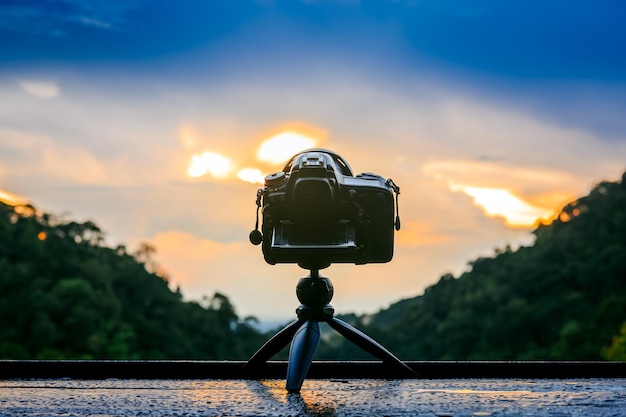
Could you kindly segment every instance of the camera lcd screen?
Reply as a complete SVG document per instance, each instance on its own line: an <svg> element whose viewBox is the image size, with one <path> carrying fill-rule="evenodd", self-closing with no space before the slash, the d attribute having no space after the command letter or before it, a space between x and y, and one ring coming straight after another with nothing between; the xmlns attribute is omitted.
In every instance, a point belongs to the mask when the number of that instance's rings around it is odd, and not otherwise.
<svg viewBox="0 0 626 417"><path fill-rule="evenodd" d="M277 250L305 250L309 249L318 250L339 250L352 251L356 250L356 246L354 225L348 221L342 221L334 223L294 223L290 221L283 220L274 228L271 247Z"/></svg>

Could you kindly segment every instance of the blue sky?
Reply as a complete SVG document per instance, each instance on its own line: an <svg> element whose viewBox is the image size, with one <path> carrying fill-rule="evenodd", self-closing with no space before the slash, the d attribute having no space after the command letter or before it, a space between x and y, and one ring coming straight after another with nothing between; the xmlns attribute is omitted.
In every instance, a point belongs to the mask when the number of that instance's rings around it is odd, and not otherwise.
<svg viewBox="0 0 626 417"><path fill-rule="evenodd" d="M294 303L293 286L302 272L297 267L264 265L259 249L248 246L247 234L253 224L255 186L235 178L191 177L185 173L194 155L212 151L227 157L236 168L254 167L267 174L281 168L256 159L257 146L285 129L313 136L318 144L340 152L357 172L370 171L392 177L402 187L401 206L405 228L396 235L396 256L390 264L358 266L336 265L327 270L337 288L335 306L339 310L373 311L395 300L419 294L445 272L459 273L473 257L489 255L497 246L529 244L532 225L513 225L515 213L552 213L564 203L587 192L597 181L617 179L626 167L626 27L622 22L626 6L619 2L330 0L288 1L110 1L60 0L52 1L5 1L0 4L0 191L24 198L43 210L96 221L107 233L112 244L152 241L172 280L191 299L217 291L226 293L242 313L270 317L289 317ZM281 290L261 303L256 299L271 281ZM381 282L380 275L395 277L391 282Z"/></svg>
<svg viewBox="0 0 626 417"><path fill-rule="evenodd" d="M563 78L624 80L626 64L622 46L626 31L621 23L625 7L618 2L573 1L568 3L532 1L310 1L187 1L182 4L165 1L86 1L78 0L56 1L4 1L2 6L3 62L21 61L65 60L76 62L95 60L136 61L158 58L191 50L237 35L252 27L262 28L263 34L257 37L262 46L295 49L302 43L327 49L339 49L352 44L363 53L370 47L362 41L392 37L406 45L413 57L424 57L465 68L523 78Z"/></svg>
<svg viewBox="0 0 626 417"><path fill-rule="evenodd" d="M576 1L567 3L531 1L282 1L188 1L182 4L165 1L9 1L0 6L1 61L5 67L36 73L41 66L73 67L85 71L109 68L164 77L229 77L234 71L241 77L271 77L275 72L296 80L303 67L315 66L318 61L334 60L347 65L357 62L362 69L367 68L384 82L396 84L415 74L454 79L459 88L484 88L483 92L496 96L515 96L518 103L537 110L538 114L571 123L574 119L582 127L620 135L625 125L618 115L625 109L624 88L626 69L626 55L623 51L626 29L620 22L626 7L619 2ZM609 115L596 111L598 99L607 103Z"/></svg>

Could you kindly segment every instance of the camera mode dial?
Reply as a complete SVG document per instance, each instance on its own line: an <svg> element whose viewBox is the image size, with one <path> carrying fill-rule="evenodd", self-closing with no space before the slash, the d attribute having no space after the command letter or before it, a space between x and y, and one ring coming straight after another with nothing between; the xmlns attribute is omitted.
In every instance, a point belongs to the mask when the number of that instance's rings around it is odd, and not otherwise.
<svg viewBox="0 0 626 417"><path fill-rule="evenodd" d="M281 171L267 175L264 180L264 182L265 186L272 187L276 187L278 186L285 181L286 177L285 173Z"/></svg>

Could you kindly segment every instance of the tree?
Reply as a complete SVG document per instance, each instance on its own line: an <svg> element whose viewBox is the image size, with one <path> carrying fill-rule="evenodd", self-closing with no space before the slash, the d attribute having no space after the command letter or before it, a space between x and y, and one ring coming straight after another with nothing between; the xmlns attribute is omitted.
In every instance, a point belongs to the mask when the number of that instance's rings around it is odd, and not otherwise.
<svg viewBox="0 0 626 417"><path fill-rule="evenodd" d="M103 233L94 222L78 223L40 212L33 207L13 207L0 203L0 358L29 359L97 358L102 359L246 359L263 341L263 336L252 325L253 319L240 320L230 300L224 294L216 293L206 305L191 301L184 301L179 290L171 291L165 278L155 273L158 269L153 259L156 249L148 243L142 244L137 252L129 255L124 246L109 248L104 245Z"/></svg>
<svg viewBox="0 0 626 417"><path fill-rule="evenodd" d="M619 334L613 337L611 345L605 348L602 352L603 358L608 360L615 361L626 361L626 321L620 328Z"/></svg>
<svg viewBox="0 0 626 417"><path fill-rule="evenodd" d="M509 247L495 252L493 256L479 258L469 263L470 269L458 277L446 274L434 285L426 289L422 296L404 300L370 317L367 325L360 319L360 327L402 358L426 360L434 359L571 360L621 359L624 345L624 330L617 336L613 337L626 315L626 172L620 182L601 182L588 195L566 205L552 223L539 226L534 232L534 245L513 250Z"/></svg>

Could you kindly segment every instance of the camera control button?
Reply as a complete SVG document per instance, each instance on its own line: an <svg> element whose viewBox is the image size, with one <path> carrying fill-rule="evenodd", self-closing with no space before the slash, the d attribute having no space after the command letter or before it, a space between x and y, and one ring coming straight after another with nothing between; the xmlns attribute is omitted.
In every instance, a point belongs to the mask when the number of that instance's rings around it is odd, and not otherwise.
<svg viewBox="0 0 626 417"><path fill-rule="evenodd" d="M284 172L280 171L275 173L270 174L265 177L264 182L266 186L275 185L279 184L280 182L284 180L285 176Z"/></svg>

